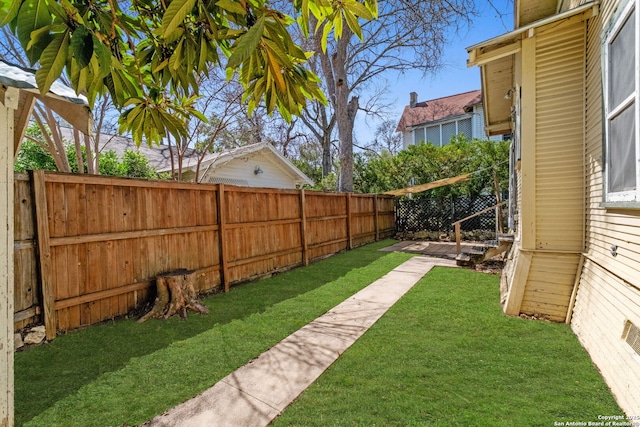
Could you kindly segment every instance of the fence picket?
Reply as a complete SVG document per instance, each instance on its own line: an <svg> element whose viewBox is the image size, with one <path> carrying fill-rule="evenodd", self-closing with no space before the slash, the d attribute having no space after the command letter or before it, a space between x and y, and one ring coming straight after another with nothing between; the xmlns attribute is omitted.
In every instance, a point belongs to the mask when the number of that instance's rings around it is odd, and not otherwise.
<svg viewBox="0 0 640 427"><path fill-rule="evenodd" d="M14 329L38 321L39 313L43 313L48 339L54 338L57 331L87 326L121 315L148 302L157 275L178 268L194 269L197 291L227 291L231 284L301 265L328 255L391 235L395 232L395 198L387 196L339 194L300 190L288 190L150 181L94 176L83 176L35 171L30 184L33 191L16 191L16 204L34 207L35 218L31 217L32 209L16 209L16 222L23 230L36 229L38 251L24 251L17 265L34 266L34 273L15 274L16 306ZM30 235L26 232L16 234L16 246L27 248L34 245ZM42 301L35 297L32 302L23 296L41 285Z"/></svg>
<svg viewBox="0 0 640 427"><path fill-rule="evenodd" d="M305 194L305 190L301 188L300 193L300 216L301 220L300 227L301 238L302 254L302 264L306 267L309 263L308 248L307 235L306 237L307 229L306 204Z"/></svg>

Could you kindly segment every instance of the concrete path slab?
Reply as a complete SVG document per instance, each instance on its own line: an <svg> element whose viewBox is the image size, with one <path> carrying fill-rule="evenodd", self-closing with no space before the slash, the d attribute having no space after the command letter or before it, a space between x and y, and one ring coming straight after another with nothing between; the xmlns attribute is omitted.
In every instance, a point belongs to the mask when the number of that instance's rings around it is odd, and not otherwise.
<svg viewBox="0 0 640 427"><path fill-rule="evenodd" d="M160 427L257 427L266 426L309 386L435 265L456 267L455 261L424 257L416 257L409 260L285 339L258 357L229 375L201 394L149 421L145 426Z"/></svg>

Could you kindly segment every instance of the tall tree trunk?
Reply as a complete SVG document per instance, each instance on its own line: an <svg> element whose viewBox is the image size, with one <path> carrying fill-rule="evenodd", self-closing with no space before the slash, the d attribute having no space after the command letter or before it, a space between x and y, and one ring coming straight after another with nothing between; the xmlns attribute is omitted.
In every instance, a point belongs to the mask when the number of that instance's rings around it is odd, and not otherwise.
<svg viewBox="0 0 640 427"><path fill-rule="evenodd" d="M338 104L336 110L339 140L340 142L339 152L340 170L340 181L339 192L353 192L353 132L356 114L359 106L359 98L354 96L348 101L343 101Z"/></svg>
<svg viewBox="0 0 640 427"><path fill-rule="evenodd" d="M339 187L339 192L353 192L353 131L356 115L359 105L358 96L351 97L351 89L347 77L347 48L352 35L351 31L345 28L341 39L335 41L335 50L331 57L324 53L320 53L321 66L327 85L330 100L334 107L338 131L340 168Z"/></svg>
<svg viewBox="0 0 640 427"><path fill-rule="evenodd" d="M331 137L330 133L325 132L322 139L322 176L325 177L331 173L332 169L331 142Z"/></svg>
<svg viewBox="0 0 640 427"><path fill-rule="evenodd" d="M313 134L321 148L322 152L322 174L323 178L327 176L331 173L333 168L332 147L332 135L335 124L335 114L329 120L327 116L327 107L318 103L314 103L311 110L307 110L306 114L302 115L300 119Z"/></svg>
<svg viewBox="0 0 640 427"><path fill-rule="evenodd" d="M48 109L36 103L33 113L33 117L40 128L43 141L35 141L38 143L46 150L53 156L57 171L70 173L71 170L61 138L57 129L57 123ZM48 133L50 129L52 133Z"/></svg>
<svg viewBox="0 0 640 427"><path fill-rule="evenodd" d="M78 173L84 173L84 164L81 147L83 146L81 138L80 133L75 127L73 132L74 138L74 143L77 163L78 169ZM88 160L90 157L90 151L85 151Z"/></svg>
<svg viewBox="0 0 640 427"><path fill-rule="evenodd" d="M90 174L98 175L100 173L99 168L99 154L98 149L99 133L96 133L94 136L84 135L84 142L87 155L87 161Z"/></svg>

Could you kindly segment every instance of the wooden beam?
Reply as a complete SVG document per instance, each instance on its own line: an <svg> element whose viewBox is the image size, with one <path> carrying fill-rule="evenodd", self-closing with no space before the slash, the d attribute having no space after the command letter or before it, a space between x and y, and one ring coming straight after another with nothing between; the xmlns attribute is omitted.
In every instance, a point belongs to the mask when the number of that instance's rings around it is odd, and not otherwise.
<svg viewBox="0 0 640 427"><path fill-rule="evenodd" d="M485 132L488 135L502 134L503 133L512 131L511 126L511 122L509 121L504 121L506 122L495 123L491 125L485 126Z"/></svg>
<svg viewBox="0 0 640 427"><path fill-rule="evenodd" d="M334 215L310 217L306 218L310 221L327 221L332 220L347 219L349 216L345 214L341 214L343 215Z"/></svg>
<svg viewBox="0 0 640 427"><path fill-rule="evenodd" d="M475 66L480 66L516 53L520 52L521 48L521 43L519 39L514 42L490 51L483 51L482 48L476 49L471 52L467 65L468 67Z"/></svg>
<svg viewBox="0 0 640 427"><path fill-rule="evenodd" d="M80 296L63 299L55 302L54 305L55 309L58 310L70 307L79 306L82 304L88 303L136 291L151 288L154 282L150 281L144 281L102 291L87 293Z"/></svg>
<svg viewBox="0 0 640 427"><path fill-rule="evenodd" d="M573 288L565 320L565 324L570 324L577 295L577 293L581 277L582 270L584 265L585 257L582 253L579 260L579 261Z"/></svg>
<svg viewBox="0 0 640 427"><path fill-rule="evenodd" d="M245 222L229 224L226 224L226 229L245 228L256 227L273 226L291 224L299 223L301 220L298 218L291 218L293 219L272 220L272 221L268 220L264 220L252 222Z"/></svg>
<svg viewBox="0 0 640 427"><path fill-rule="evenodd" d="M35 102L36 98L34 94L26 91L20 91L19 103L14 120L14 160L17 155L25 133Z"/></svg>
<svg viewBox="0 0 640 427"><path fill-rule="evenodd" d="M338 238L340 239L336 239L328 241L316 243L309 245L309 248L314 249L321 247L326 246L333 244L337 244L344 243L342 242L348 243L348 239L342 238Z"/></svg>
<svg viewBox="0 0 640 427"><path fill-rule="evenodd" d="M474 217L478 216L482 214L498 208L503 205L507 203L507 201L503 201L501 202L488 208L486 208L473 214L466 217L455 222L453 223L455 224L459 224L468 220Z"/></svg>
<svg viewBox="0 0 640 427"><path fill-rule="evenodd" d="M104 242L122 240L143 238L172 235L177 234L200 233L211 231L215 231L219 229L219 224L195 226L188 227L155 229L135 231L129 231L113 233L104 233L66 237L50 238L49 243L51 247L59 246L83 244L87 243Z"/></svg>
<svg viewBox="0 0 640 427"><path fill-rule="evenodd" d="M515 269L514 273L511 279L504 309L505 314L518 317L528 280L528 276L533 254L532 253L519 250L517 257Z"/></svg>
<svg viewBox="0 0 640 427"><path fill-rule="evenodd" d="M40 95L36 95L47 107L54 111L75 128L85 134L90 135L93 125L91 111L87 105L70 102L70 101L50 93L45 96Z"/></svg>
<svg viewBox="0 0 640 427"><path fill-rule="evenodd" d="M41 311L39 306L33 306L29 308L14 313L14 323L16 323L30 318L39 315Z"/></svg>
<svg viewBox="0 0 640 427"><path fill-rule="evenodd" d="M16 88L6 88L1 95L0 112L0 203L2 207L0 211L0 330L0 426L13 426L14 416L14 327L13 319L14 311L14 254L13 250L14 230L14 213L13 206L14 202L13 165L13 131L14 109L10 98L18 96ZM4 88L0 84L0 89Z"/></svg>
<svg viewBox="0 0 640 427"><path fill-rule="evenodd" d="M50 237L48 219L48 211L45 178L44 171L40 170L32 171L32 185L34 196L34 205L36 224L36 237L38 252L38 256L37 261L39 265L41 291L44 316L44 320L47 340L51 340L55 338L57 333L57 318L55 308L55 298L53 290Z"/></svg>
<svg viewBox="0 0 640 427"><path fill-rule="evenodd" d="M276 252L272 252L267 254L258 256L253 256L248 258L242 259L238 259L227 263L230 267L234 267L248 264L259 261L262 261L275 258L275 257L289 255L298 252L300 249L296 247L296 248L281 250Z"/></svg>

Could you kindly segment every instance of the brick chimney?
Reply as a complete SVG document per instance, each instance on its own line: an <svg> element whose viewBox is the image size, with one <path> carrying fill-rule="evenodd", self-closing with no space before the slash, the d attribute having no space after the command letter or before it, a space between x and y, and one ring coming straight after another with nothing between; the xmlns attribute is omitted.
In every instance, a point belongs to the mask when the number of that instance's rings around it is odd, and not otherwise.
<svg viewBox="0 0 640 427"><path fill-rule="evenodd" d="M417 96L418 96L416 92L411 92L410 95L410 108L414 108L416 106L417 102Z"/></svg>

